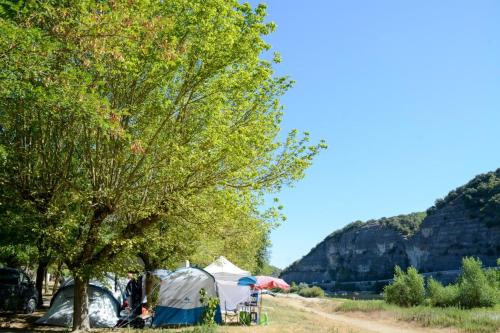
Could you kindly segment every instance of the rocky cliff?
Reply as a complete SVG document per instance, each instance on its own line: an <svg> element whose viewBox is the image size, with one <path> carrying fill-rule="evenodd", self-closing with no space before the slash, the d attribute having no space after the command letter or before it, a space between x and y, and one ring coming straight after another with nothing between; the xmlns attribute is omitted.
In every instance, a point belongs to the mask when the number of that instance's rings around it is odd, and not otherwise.
<svg viewBox="0 0 500 333"><path fill-rule="evenodd" d="M359 281L378 281L392 278L395 264L405 268L411 265L423 273L432 272L436 278L450 276L449 271L455 271L460 268L462 258L466 256L480 257L485 266L495 266L496 259L500 257L500 168L496 171L477 176L469 183L451 192L443 199L437 200L435 205L425 213L415 213L365 222L357 221L328 236L305 256L291 265L282 272L281 277L289 282L328 283L341 289L346 285L354 283L350 289L373 289L376 284L368 284Z"/></svg>

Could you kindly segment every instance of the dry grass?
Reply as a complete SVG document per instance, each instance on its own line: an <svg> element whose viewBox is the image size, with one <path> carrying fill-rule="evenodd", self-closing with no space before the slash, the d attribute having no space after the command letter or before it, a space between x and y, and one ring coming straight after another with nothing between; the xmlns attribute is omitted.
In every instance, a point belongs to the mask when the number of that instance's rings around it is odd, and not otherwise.
<svg viewBox="0 0 500 333"><path fill-rule="evenodd" d="M281 333L285 332L290 333L359 333L359 331L340 326L329 320L325 320L312 313L286 305L283 301L269 297L265 297L262 312L268 314L268 325L254 326L220 326L214 329L206 328L165 329L143 330L131 330L123 329L119 332L130 333L171 333L175 332L182 333Z"/></svg>

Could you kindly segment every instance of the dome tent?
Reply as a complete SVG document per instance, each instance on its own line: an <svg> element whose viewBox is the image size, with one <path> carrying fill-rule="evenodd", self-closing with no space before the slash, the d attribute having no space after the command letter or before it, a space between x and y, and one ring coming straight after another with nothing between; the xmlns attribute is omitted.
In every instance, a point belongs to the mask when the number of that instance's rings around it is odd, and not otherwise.
<svg viewBox="0 0 500 333"><path fill-rule="evenodd" d="M217 289L214 277L209 273L202 269L191 267L179 269L169 274L166 278L161 281L157 305L155 309L155 315L153 319L153 327L183 325L191 325L199 323L206 308L201 302L199 291L203 288L209 297L218 297ZM216 311L215 321L221 324L221 317L220 308Z"/></svg>
<svg viewBox="0 0 500 333"><path fill-rule="evenodd" d="M118 320L119 311L123 300L123 295L125 288L125 283L123 279L117 279L113 276L108 274L103 282L96 280L89 281L89 307L90 327L105 328L114 327ZM72 325L74 300L74 283L73 279L69 279L60 287L52 298L50 307L43 317L36 321L37 324L47 325L62 326L67 327Z"/></svg>

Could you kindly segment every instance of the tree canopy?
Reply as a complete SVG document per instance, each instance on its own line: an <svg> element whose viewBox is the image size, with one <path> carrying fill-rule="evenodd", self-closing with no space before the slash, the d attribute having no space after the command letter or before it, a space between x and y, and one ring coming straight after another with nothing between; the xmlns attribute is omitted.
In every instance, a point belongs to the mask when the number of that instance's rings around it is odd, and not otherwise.
<svg viewBox="0 0 500 333"><path fill-rule="evenodd" d="M302 178L305 170L325 144L308 145L309 136L294 130L282 141L278 140L282 110L278 99L292 84L288 78L274 76L271 62L262 59L261 54L271 48L262 38L274 30L274 24L265 22L265 6L252 7L235 1L150 0L114 1L67 0L40 2L3 2L0 13L0 149L3 166L0 176L2 184L2 219L9 219L16 228L24 224L33 232L29 240L38 250L38 256L59 256L75 276L75 306L74 329L86 328L85 315L87 303L85 285L89 278L109 270L124 270L130 255L143 255L155 263L171 264L186 256L205 262L222 251L231 251L230 258L247 268L254 268L267 243L267 234L278 216L275 211L260 212L263 195ZM6 207L7 202L14 202L13 207Z"/></svg>

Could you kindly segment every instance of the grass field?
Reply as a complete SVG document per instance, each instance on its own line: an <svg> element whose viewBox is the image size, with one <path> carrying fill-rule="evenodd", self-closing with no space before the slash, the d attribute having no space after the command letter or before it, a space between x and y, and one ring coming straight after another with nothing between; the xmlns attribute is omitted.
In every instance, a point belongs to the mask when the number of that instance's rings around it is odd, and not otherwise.
<svg viewBox="0 0 500 333"><path fill-rule="evenodd" d="M364 333L368 332L419 333L423 332L452 333L464 332L469 333L489 333L500 332L500 308L464 310L453 308L434 308L422 306L411 308L402 308L388 304L379 300L359 300L355 301L335 298L307 299L294 295L289 296L265 297L263 311L269 318L268 325L254 326L219 326L214 328L200 327L169 329L152 329L136 330L124 328L119 330L103 329L93 329L92 332L157 333L277 333L285 332L296 333ZM35 332L40 333L69 332L64 328L32 325L34 321L44 314L40 311L32 315L0 315L0 332Z"/></svg>
<svg viewBox="0 0 500 333"><path fill-rule="evenodd" d="M459 329L464 332L473 333L491 333L500 332L500 305L493 308L482 308L467 310L452 307L448 308L441 308L426 306L420 306L408 308L404 308L388 304L382 300L359 301L353 301L349 300L332 302L327 300L320 303L321 307L325 310L329 311L350 312L384 312L389 313L398 320L414 322L423 327L454 327Z"/></svg>
<svg viewBox="0 0 500 333"><path fill-rule="evenodd" d="M268 325L254 326L219 326L215 328L201 327L178 329L125 330L121 332L140 333L148 332L153 333L218 333L251 333L255 332L264 333L281 333L285 332L296 333L358 333L360 331L337 324L332 321L325 320L321 321L315 314L299 309L292 307L285 307L282 302L275 299L266 297L263 308L263 313L267 313L269 320Z"/></svg>

